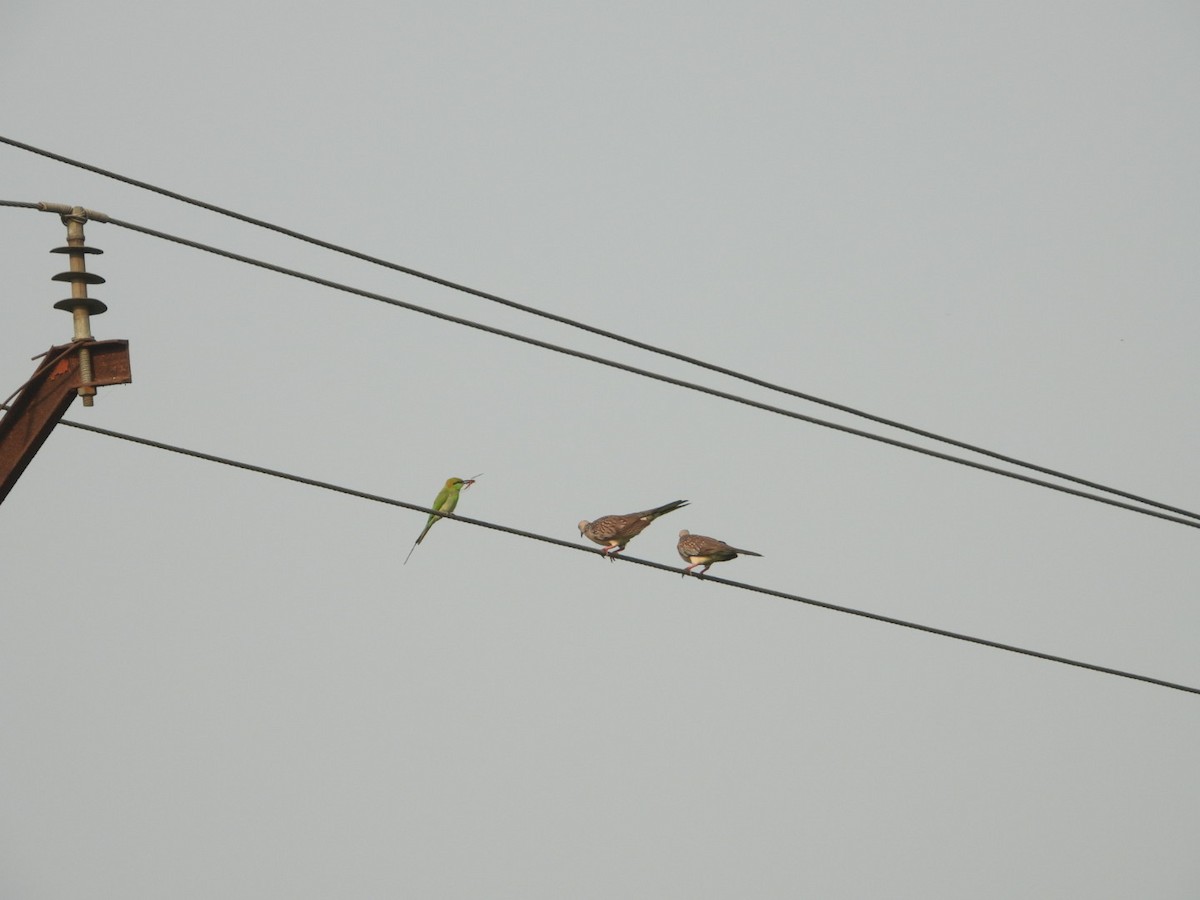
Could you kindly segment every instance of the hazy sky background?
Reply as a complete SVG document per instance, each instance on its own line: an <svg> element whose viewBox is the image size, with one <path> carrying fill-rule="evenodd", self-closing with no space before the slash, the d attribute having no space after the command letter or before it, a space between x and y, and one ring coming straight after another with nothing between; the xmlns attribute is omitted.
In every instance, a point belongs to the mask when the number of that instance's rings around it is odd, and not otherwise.
<svg viewBox="0 0 1200 900"><path fill-rule="evenodd" d="M393 897L1193 898L1200 895L1200 697L900 628L446 521L401 565L424 516L61 427L0 509L0 895L23 900ZM1193 3L206 3L13 3L0 12L0 134L746 373L1192 510L1200 510L1197 337L1200 332L1200 8ZM574 542L577 521L690 499L630 544L628 555L676 565L676 531L686 527L763 553L714 568L723 577L1192 685L1200 685L1200 532L756 410L262 271L108 225L88 223L89 268L106 278L96 336L131 340L134 381L68 413L76 420L427 505L447 476L484 473L458 512ZM0 199L70 203L441 310L870 431L886 429L289 240L8 146L0 146ZM54 215L0 208L0 394L26 380L35 354L71 337L70 318L55 310L65 231Z"/></svg>

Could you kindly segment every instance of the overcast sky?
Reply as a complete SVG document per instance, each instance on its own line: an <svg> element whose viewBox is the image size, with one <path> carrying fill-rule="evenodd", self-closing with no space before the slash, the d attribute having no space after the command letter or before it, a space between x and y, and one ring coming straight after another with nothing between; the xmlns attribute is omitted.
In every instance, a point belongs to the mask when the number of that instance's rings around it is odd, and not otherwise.
<svg viewBox="0 0 1200 900"><path fill-rule="evenodd" d="M426 518L418 513L59 427L0 510L0 895L22 900L391 897L468 898L1194 898L1200 895L1200 697L447 521L400 565ZM1200 7L1191 2L517 3L40 3L12 0L0 15L0 135L776 383L1193 511L1200 510L1197 338L1200 330ZM627 555L674 566L681 527L763 553L714 567L724 578L1192 686L1200 686L1200 533L1197 529L979 471L320 287L93 221L97 337L130 339L134 380L67 418L423 505L448 477L484 474L458 505L461 514L581 544L575 522L689 499L630 543ZM934 443L325 251L6 145L0 145L0 200L65 202L403 300L799 412L965 455ZM68 341L56 215L0 208L0 395L21 385L46 347Z"/></svg>

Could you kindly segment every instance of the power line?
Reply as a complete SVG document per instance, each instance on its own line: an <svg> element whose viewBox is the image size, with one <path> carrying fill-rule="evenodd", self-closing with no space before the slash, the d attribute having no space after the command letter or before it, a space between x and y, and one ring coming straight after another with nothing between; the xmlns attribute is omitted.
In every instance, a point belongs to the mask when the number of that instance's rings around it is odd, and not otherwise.
<svg viewBox="0 0 1200 900"><path fill-rule="evenodd" d="M833 422L637 367L449 314L436 311L401 300L281 266L95 212L88 212L95 221L113 225L332 289L370 299L442 320L662 382L751 407L965 466L1171 522L1200 529L1200 514L1181 510L1182 514L1192 518L1182 518L1054 483ZM1156 507L1172 510L1177 508L1149 500ZM46 204L30 204L34 208L44 208Z"/></svg>
<svg viewBox="0 0 1200 900"><path fill-rule="evenodd" d="M679 361L776 392L821 405L858 417L1086 487L1199 520L1200 514L1007 455L839 403L764 380L759 378L534 307L409 267L311 236L213 204L8 138L0 135L0 142L78 168L304 242L546 319L649 352Z"/></svg>
<svg viewBox="0 0 1200 900"><path fill-rule="evenodd" d="M716 576L692 574L695 577L731 588L757 593L870 620L1056 663L1112 675L1189 693L1200 694L1200 688L1008 644L850 607L817 600L786 592L730 580ZM431 508L327 482L140 437L68 420L61 420L61 424L89 432L173 453L327 490L357 498L403 508L426 514L435 514ZM444 517L471 525L594 555L605 556L603 550L583 546L556 538L500 524L445 512ZM648 560L622 555L618 560L677 574L679 568Z"/></svg>
<svg viewBox="0 0 1200 900"><path fill-rule="evenodd" d="M1200 514L1183 511L1189 518L1183 518L1003 469L797 412L645 369L420 306L395 298L298 271L132 223L106 216L97 220L107 223L332 289L373 300L445 321L548 350L783 416L995 474L1194 528L1200 529Z"/></svg>

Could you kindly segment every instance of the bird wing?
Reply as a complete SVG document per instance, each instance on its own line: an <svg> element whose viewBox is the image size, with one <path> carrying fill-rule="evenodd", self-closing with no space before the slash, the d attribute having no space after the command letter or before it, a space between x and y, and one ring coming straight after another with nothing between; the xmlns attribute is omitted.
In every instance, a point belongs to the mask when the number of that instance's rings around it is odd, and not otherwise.
<svg viewBox="0 0 1200 900"><path fill-rule="evenodd" d="M639 522L636 515L606 515L592 522L588 529L589 536L596 540L603 541L621 537L628 537L636 534L642 529L628 530ZM645 527L646 522L641 527Z"/></svg>
<svg viewBox="0 0 1200 900"><path fill-rule="evenodd" d="M458 491L445 486L437 495L431 507L440 512L453 512L458 498ZM430 514L424 527L414 545L420 544L431 528L441 517L435 514Z"/></svg>
<svg viewBox="0 0 1200 900"><path fill-rule="evenodd" d="M435 503L434 508L442 512L453 512L460 497L461 483L450 487L444 488L439 494Z"/></svg>
<svg viewBox="0 0 1200 900"><path fill-rule="evenodd" d="M716 556L737 552L720 540L702 535L690 534L681 538L678 545L680 553L690 557L706 557Z"/></svg>

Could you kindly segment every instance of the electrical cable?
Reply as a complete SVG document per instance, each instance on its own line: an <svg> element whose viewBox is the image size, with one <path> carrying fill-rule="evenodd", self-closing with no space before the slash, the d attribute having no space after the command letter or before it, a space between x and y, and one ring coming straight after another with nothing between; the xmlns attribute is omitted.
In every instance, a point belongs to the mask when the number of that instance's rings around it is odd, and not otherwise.
<svg viewBox="0 0 1200 900"><path fill-rule="evenodd" d="M298 271L108 216L98 220L120 227L325 287L369 299L484 332L722 399L943 460L1172 522L1200 529L1200 514L1183 511L1189 518L1184 518L1039 479L1026 475L815 417L591 354L449 314L433 310L395 298Z"/></svg>
<svg viewBox="0 0 1200 900"><path fill-rule="evenodd" d="M0 142L81 169L319 247L386 268L580 330L767 389L801 399L910 433L986 456L1013 465L1199 520L1200 514L1166 504L959 440L783 386L740 372L650 344L434 275L295 231L291 229L197 199L0 135Z"/></svg>
<svg viewBox="0 0 1200 900"><path fill-rule="evenodd" d="M1200 529L1200 514L1182 510L1177 510L1189 518L1182 518L1032 477L811 416L587 353L416 305L408 302L235 253L89 210L95 221L106 223L322 286L377 301L442 320L627 372L694 391L907 450L1119 508ZM1179 508L1148 500L1155 507L1175 511ZM44 209L48 204L29 204L33 208Z"/></svg>
<svg viewBox="0 0 1200 900"><path fill-rule="evenodd" d="M1200 695L1200 688L1021 647L859 609L812 599L791 593L730 580L705 574L690 573L692 577L729 587L761 594L900 627L1052 662ZM173 453L327 490L357 498L412 510L424 514L439 514L428 507L269 468L64 419L61 424L89 432ZM444 517L471 525L604 557L606 551L500 524L443 512ZM648 560L621 555L614 559L676 574L679 568Z"/></svg>

